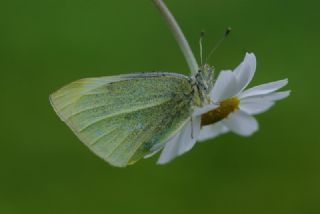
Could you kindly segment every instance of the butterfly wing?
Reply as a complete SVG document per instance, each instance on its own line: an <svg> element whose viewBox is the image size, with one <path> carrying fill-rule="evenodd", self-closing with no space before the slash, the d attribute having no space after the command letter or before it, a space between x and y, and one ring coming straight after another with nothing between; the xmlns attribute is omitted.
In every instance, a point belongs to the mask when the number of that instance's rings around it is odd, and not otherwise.
<svg viewBox="0 0 320 214"><path fill-rule="evenodd" d="M83 143L89 147L94 153L108 162L112 165L122 167L135 162L144 156L153 152L151 149L155 145L167 140L177 132L186 122L191 115L193 94L192 87L189 82L189 78L181 74L153 72L154 73L142 73L107 77L93 78L89 78L76 81L62 88L50 96L51 103L59 117L67 124Z"/></svg>

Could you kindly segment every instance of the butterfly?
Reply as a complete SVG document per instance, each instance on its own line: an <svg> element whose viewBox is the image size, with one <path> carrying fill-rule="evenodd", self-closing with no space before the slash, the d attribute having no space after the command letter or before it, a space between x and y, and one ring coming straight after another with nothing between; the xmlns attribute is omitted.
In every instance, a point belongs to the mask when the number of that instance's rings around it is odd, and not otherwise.
<svg viewBox="0 0 320 214"><path fill-rule="evenodd" d="M163 148L166 142L171 138L183 127L187 124L191 124L190 135L197 130L192 130L193 124L197 122L192 120L191 114L197 106L203 105L206 101L206 97L212 86L212 71L209 67L198 72L195 78L175 73L158 72L140 73L106 77L81 79L65 86L54 93L50 97L51 103L55 111L64 122L68 125L78 138L96 154L108 162L112 165L121 167L134 163L141 158L150 155Z"/></svg>

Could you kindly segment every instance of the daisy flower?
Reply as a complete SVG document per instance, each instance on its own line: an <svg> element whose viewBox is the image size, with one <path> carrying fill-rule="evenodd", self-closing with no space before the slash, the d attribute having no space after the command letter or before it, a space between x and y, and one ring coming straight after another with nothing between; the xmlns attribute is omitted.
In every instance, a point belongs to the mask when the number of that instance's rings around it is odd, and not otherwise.
<svg viewBox="0 0 320 214"><path fill-rule="evenodd" d="M203 141L231 131L232 132L242 136L249 136L258 130L258 123L254 117L254 115L262 113L266 111L272 107L276 101L286 98L291 91L275 92L289 83L287 79L277 81L264 84L248 89L246 88L253 78L256 68L256 59L255 55L251 53L247 53L242 63L233 71L229 70L225 71L221 71L216 81L210 94L210 103L206 106L195 110L191 118L178 133L166 142L157 164L163 164L167 163L176 157L188 151L194 146L197 141Z"/></svg>

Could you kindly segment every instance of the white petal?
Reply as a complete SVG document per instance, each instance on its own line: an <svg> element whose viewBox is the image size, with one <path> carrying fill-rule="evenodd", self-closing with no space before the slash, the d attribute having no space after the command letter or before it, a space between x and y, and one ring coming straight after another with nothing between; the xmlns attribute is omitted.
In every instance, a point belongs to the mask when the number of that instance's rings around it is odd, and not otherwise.
<svg viewBox="0 0 320 214"><path fill-rule="evenodd" d="M239 97L242 98L259 95L267 94L275 91L287 85L288 81L287 79L283 79L285 80L281 80L264 84L254 87L244 91Z"/></svg>
<svg viewBox="0 0 320 214"><path fill-rule="evenodd" d="M249 136L251 135L258 130L258 123L255 118L240 110L238 110L238 111L229 115L229 117L222 121L224 125L228 128L233 132L240 135L245 136Z"/></svg>
<svg viewBox="0 0 320 214"><path fill-rule="evenodd" d="M286 91L282 92L275 92L263 95L258 95L254 96L246 97L242 99L241 98L241 102L245 102L243 101L250 102L268 102L266 101L272 102L276 101L281 100L289 96L290 95L290 91Z"/></svg>
<svg viewBox="0 0 320 214"><path fill-rule="evenodd" d="M163 150L157 163L160 164L165 164L169 162L175 158L175 157L179 156L192 149L192 148L195 144L200 132L201 116L197 116L199 117L194 117L183 127L181 131L167 142Z"/></svg>
<svg viewBox="0 0 320 214"><path fill-rule="evenodd" d="M237 80L235 74L231 71L221 71L217 79L211 92L211 97L214 103L215 102L219 102L226 99L234 96L240 92L239 89L237 82Z"/></svg>
<svg viewBox="0 0 320 214"><path fill-rule="evenodd" d="M251 81L252 80L255 73L256 67L256 58L254 54L252 52L251 54L247 53L245 57L243 62L234 70L234 75L235 73L237 81L239 89L237 90L241 91L245 89Z"/></svg>
<svg viewBox="0 0 320 214"><path fill-rule="evenodd" d="M192 118L192 139L193 137L196 141L198 138L200 133L201 123L201 116L195 116L193 117Z"/></svg>
<svg viewBox="0 0 320 214"><path fill-rule="evenodd" d="M195 111L193 113L194 116L199 116L208 112L219 107L219 105L215 104L208 104L210 105L206 105L206 106L195 109Z"/></svg>
<svg viewBox="0 0 320 214"><path fill-rule="evenodd" d="M233 72L229 71L221 71L214 86L212 91L211 92L211 97L215 103L235 96L242 92L245 87L250 83L254 75L256 68L256 59L254 54L249 54L247 53L244 59L244 60Z"/></svg>
<svg viewBox="0 0 320 214"><path fill-rule="evenodd" d="M251 102L241 101L239 108L243 111L247 113L247 114L254 115L262 113L266 111L271 108L274 104L274 102Z"/></svg>
<svg viewBox="0 0 320 214"><path fill-rule="evenodd" d="M165 164L169 162L177 156L178 152L178 140L180 136L182 131L180 132L169 140L165 145L164 149L162 151L157 163L160 164Z"/></svg>
<svg viewBox="0 0 320 214"><path fill-rule="evenodd" d="M194 118L192 118L190 125L190 129L185 129L183 133L182 131L178 144L179 144L178 153L179 156L187 152L192 149L195 144L200 132L201 122L201 116Z"/></svg>
<svg viewBox="0 0 320 214"><path fill-rule="evenodd" d="M229 130L228 128L223 125L223 123L219 122L214 124L205 126L201 128L199 137L198 138L199 141L203 141L217 137L217 136L228 132Z"/></svg>

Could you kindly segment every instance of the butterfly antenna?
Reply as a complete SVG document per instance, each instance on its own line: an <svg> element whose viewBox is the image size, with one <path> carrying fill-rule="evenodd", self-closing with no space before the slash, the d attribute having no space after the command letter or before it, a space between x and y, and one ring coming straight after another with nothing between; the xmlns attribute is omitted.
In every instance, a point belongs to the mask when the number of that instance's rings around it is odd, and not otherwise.
<svg viewBox="0 0 320 214"><path fill-rule="evenodd" d="M211 50L207 57L205 61L206 64L207 62L215 51L217 50L224 40L228 37L232 30L232 28L228 27L225 32L223 36L215 45Z"/></svg>
<svg viewBox="0 0 320 214"><path fill-rule="evenodd" d="M200 53L200 66L204 65L203 64L203 43L205 35L205 33L206 32L202 31L201 30L199 43Z"/></svg>

